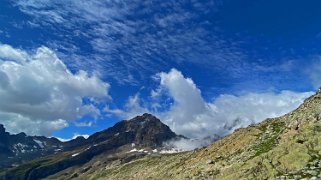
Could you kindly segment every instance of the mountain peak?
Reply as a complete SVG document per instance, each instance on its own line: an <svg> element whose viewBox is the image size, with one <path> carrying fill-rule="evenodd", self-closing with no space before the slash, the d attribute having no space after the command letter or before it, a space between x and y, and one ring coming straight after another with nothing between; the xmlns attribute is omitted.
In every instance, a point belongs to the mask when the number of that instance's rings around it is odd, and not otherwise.
<svg viewBox="0 0 321 180"><path fill-rule="evenodd" d="M6 131L3 125L1 123L0 125L0 135L5 133Z"/></svg>
<svg viewBox="0 0 321 180"><path fill-rule="evenodd" d="M116 136L122 137L123 135L127 139L132 141L128 141L128 143L135 143L143 146L154 147L160 146L164 142L173 138L178 137L175 133L171 131L169 127L161 122L158 118L151 114L145 113L143 115L134 117L134 118L128 120L124 120L117 123L112 127L100 132L96 133L88 138L88 141L91 141L95 143L99 143L115 137Z"/></svg>
<svg viewBox="0 0 321 180"><path fill-rule="evenodd" d="M157 117L153 115L148 113L144 113L143 115L137 116L131 119L125 121L157 121L161 123L161 122Z"/></svg>
<svg viewBox="0 0 321 180"><path fill-rule="evenodd" d="M8 131L7 133L5 128L4 125L0 124L0 142L1 144L1 139L4 139L6 135L9 135Z"/></svg>
<svg viewBox="0 0 321 180"><path fill-rule="evenodd" d="M150 116L155 117L155 116L149 113L145 113L141 116L145 117L149 117Z"/></svg>

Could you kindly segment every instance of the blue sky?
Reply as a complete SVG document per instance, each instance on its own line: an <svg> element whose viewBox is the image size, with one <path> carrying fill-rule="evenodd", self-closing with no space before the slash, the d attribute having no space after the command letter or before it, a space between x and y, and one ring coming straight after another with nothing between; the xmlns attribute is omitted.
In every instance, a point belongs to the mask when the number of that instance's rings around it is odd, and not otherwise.
<svg viewBox="0 0 321 180"><path fill-rule="evenodd" d="M65 106L75 111L65 111L58 108L52 110L58 115L44 118L33 113L39 107L32 103L25 102L28 110L20 109L21 103L13 103L10 108L0 105L0 116L10 120L0 120L12 132L23 130L32 134L52 135L63 138L69 138L76 134L90 134L110 126L121 119L130 117L146 111L158 115L167 124L177 132L193 137L214 134L225 134L231 132L225 129L231 122L230 130L260 121L267 117L281 115L293 109L321 85L321 65L320 52L321 44L320 1L314 0L307 2L300 1L226 0L201 1L197 0L162 1L158 0L148 1L137 0L131 1L92 0L88 1L59 0L55 1L45 0L2 0L0 4L0 61L6 62L13 61L28 69L28 60L33 61L35 56L39 55L38 48L42 48L41 63L46 62L46 53L53 53L71 74L61 75L61 78L70 77L66 83L73 84L77 79L79 71L85 71L84 82L89 81L101 88L105 88L106 95L98 91L90 91L89 87L73 87L77 94L68 99L73 106ZM5 71L3 62L3 71L11 82L18 83L17 74L26 77L28 73ZM22 90L24 96L35 97L44 90L40 87L34 91ZM68 95L69 91L61 88L61 83L53 82L51 86L57 88L61 96ZM28 123L47 129L47 133L29 130ZM12 55L21 53L25 55L26 62L17 62ZM75 113L77 109L90 106L93 108L75 116L67 113ZM42 69L38 77L45 76L45 70L55 75L57 69ZM3 88L3 97L14 92ZM280 103L280 107L269 107L284 98L284 102ZM31 76L30 84L37 82L38 76ZM54 100L44 100L38 103L49 104ZM49 128L59 120L60 125L54 128ZM193 92L181 97L182 91ZM191 107L185 105L196 101L195 106ZM53 92L46 90L44 94L51 96ZM241 102L239 106L233 106L234 101ZM29 120L15 120L18 116ZM183 97L194 99L181 101ZM233 117L226 118L233 112ZM32 74L35 69L29 69ZM178 116L181 112L185 116Z"/></svg>

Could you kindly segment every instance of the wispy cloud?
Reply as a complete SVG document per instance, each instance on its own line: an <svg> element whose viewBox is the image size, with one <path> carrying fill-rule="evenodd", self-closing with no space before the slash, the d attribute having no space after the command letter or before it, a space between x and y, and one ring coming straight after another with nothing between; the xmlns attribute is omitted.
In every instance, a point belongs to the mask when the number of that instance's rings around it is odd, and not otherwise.
<svg viewBox="0 0 321 180"><path fill-rule="evenodd" d="M20 0L16 3L21 11L33 17L32 23L44 26L50 26L55 28L59 31L67 32L68 36L60 40L72 43L80 39L85 46L90 45L93 51L90 56L87 53L85 58L76 58L77 61L83 61L76 64L89 69L94 69L102 73L104 77L116 78L120 82L124 83L131 82L136 82L140 79L145 77L147 73L152 74L170 67L174 64L190 63L198 65L205 65L210 68L223 69L233 72L238 72L244 66L244 62L240 61L246 56L238 47L237 42L232 42L220 36L220 31L210 17L218 8L222 2L216 1L198 2L176 1L172 0L168 1L144 1L140 0L130 1L102 1L98 0L88 1L64 1L60 0L56 1L40 0L28 1L30 0ZM89 51L81 47L77 53L80 57L84 51ZM64 49L57 46L59 50ZM60 44L59 40L55 44ZM85 59L92 59L89 61Z"/></svg>

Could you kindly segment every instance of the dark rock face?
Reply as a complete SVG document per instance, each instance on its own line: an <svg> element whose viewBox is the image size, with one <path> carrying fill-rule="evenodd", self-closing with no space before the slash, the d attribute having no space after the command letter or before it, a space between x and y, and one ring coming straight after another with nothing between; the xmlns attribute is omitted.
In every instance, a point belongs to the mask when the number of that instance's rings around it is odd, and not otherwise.
<svg viewBox="0 0 321 180"><path fill-rule="evenodd" d="M4 135L6 132L4 127L1 123L0 125L0 136Z"/></svg>
<svg viewBox="0 0 321 180"><path fill-rule="evenodd" d="M128 136L133 136L134 141L129 143L133 143L149 147L156 147L162 145L162 143L170 139L177 137L175 133L171 131L169 127L161 122L161 121L154 116L146 113L141 116L138 116L130 120L126 120L119 122L112 127L108 129L101 132L96 133L88 138L88 141L93 144L102 142L115 136L121 137L125 134L130 135Z"/></svg>
<svg viewBox="0 0 321 180"><path fill-rule="evenodd" d="M0 124L0 159L4 159L10 156L12 156L12 153L8 147L9 141L8 136L9 138L9 133L6 132L4 126Z"/></svg>

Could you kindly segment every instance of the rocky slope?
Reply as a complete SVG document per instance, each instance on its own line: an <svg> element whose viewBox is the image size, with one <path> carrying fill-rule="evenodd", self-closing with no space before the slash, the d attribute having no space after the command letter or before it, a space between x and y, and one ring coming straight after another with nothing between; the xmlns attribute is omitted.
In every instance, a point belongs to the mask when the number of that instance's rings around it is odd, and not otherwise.
<svg viewBox="0 0 321 180"><path fill-rule="evenodd" d="M0 170L0 179L36 179L43 178L56 173L73 168L91 164L94 162L103 160L105 164L107 164L116 160L122 163L128 162L132 160L161 150L163 143L174 139L183 138L182 136L178 136L159 120L155 116L148 114L144 114L144 115L136 117L130 120L125 120L118 123L114 126L103 131L94 134L87 139L75 140L67 143L66 146L63 146L61 152L48 156L31 161L14 168ZM87 171L91 168L89 166L82 168ZM78 143L72 143L76 141Z"/></svg>
<svg viewBox="0 0 321 180"><path fill-rule="evenodd" d="M132 161L123 163L113 160L107 163L98 159L90 164L85 164L80 167L66 170L49 178L55 179L116 179L227 179L225 180L236 179L320 179L321 175L321 92L319 91L313 96L309 98L298 108L292 112L278 118L268 119L259 124L237 130L232 134L218 141L207 147L189 152L180 153L165 155L158 155L152 154L136 159Z"/></svg>

